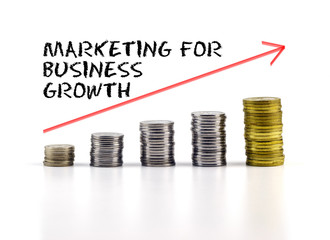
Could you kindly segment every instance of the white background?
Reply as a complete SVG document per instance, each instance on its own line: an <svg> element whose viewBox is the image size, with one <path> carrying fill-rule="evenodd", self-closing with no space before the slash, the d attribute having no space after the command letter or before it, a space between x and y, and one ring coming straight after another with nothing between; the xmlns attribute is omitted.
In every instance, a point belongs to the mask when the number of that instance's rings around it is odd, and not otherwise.
<svg viewBox="0 0 330 240"><path fill-rule="evenodd" d="M1 34L0 44L1 58L1 161L0 173L1 195L0 214L0 239L253 239L330 239L329 155L330 137L329 90L330 18L328 1L264 1L260 0L208 1L191 1L3 1L0 6ZM173 49L171 56L141 59L144 76L132 80L131 98L272 49L261 45L262 40L286 45L286 49L272 67L268 66L274 54L178 88L45 134L43 129L120 102L126 99L99 97L92 100L82 99L45 99L42 92L48 79L42 77L43 49L45 41L102 42L106 40L133 41L168 41ZM284 166L271 168L245 167L242 99L250 96L273 96L282 97L286 161ZM197 110L220 110L227 114L227 166L219 168L199 168L191 166L191 146L190 113ZM142 168L139 163L139 120L166 119L175 121L176 168ZM112 131L125 133L124 164L123 168L105 169L89 167L90 133L98 131ZM75 166L66 168L47 168L42 165L44 144L68 143L76 145ZM222 45L222 57L181 58L178 51L181 41L219 41ZM85 80L90 83L99 79Z"/></svg>

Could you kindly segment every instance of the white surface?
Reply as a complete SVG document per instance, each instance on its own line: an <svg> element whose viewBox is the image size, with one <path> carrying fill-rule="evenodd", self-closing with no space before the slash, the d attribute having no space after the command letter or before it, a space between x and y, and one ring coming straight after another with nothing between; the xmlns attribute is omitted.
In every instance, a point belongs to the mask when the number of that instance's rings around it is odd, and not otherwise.
<svg viewBox="0 0 330 240"><path fill-rule="evenodd" d="M247 167L240 163L231 163L227 167L213 168L203 168L182 164L175 167L161 168L149 168L127 163L123 168L93 168L85 164L79 164L74 167L62 168L52 168L31 165L21 169L15 168L16 175L12 176L1 169L1 175L9 179L10 189L3 189L7 194L2 200L2 216L6 216L4 229L1 234L7 233L9 239L18 239L25 235L37 239L197 239L326 239L330 236L328 226L330 213L328 205L330 200L327 185L330 180L327 165L322 168L315 166L307 166L287 164L282 167L265 168Z"/></svg>
<svg viewBox="0 0 330 240"><path fill-rule="evenodd" d="M5 1L0 3L1 36L0 53L1 105L1 165L0 172L1 196L0 213L1 239L157 239L329 239L329 148L330 144L329 83L330 76L329 63L330 47L328 1L290 1L239 0L235 1L168 1L157 4L153 1ZM158 41L169 41L173 50L171 57L142 59L144 76L137 79L129 79L132 83L131 98L148 92L264 52L273 48L261 45L261 40L285 45L286 49L271 68L269 64L275 55L269 56L164 93L45 134L43 129L117 103L126 99L100 97L92 100L82 99L45 99L42 93L46 81L76 81L70 78L48 79L42 78L43 48L46 41L103 41L107 39L125 41L135 40ZM286 161L284 167L268 168L245 167L242 98L253 96L270 96L281 97L283 106L284 136ZM228 167L220 168L195 168L190 165L191 146L190 113L199 110L216 110L226 112L227 118ZM166 119L175 121L175 144L177 166L173 168L143 168L139 166L139 120ZM125 133L124 167L113 169L89 168L90 133L100 131L112 131ZM46 168L42 166L43 146L54 143L67 143L76 145L76 166L71 168ZM221 58L180 58L178 49L181 41L218 41L223 45ZM105 79L92 79L87 83L109 82ZM117 58L118 62L140 60Z"/></svg>

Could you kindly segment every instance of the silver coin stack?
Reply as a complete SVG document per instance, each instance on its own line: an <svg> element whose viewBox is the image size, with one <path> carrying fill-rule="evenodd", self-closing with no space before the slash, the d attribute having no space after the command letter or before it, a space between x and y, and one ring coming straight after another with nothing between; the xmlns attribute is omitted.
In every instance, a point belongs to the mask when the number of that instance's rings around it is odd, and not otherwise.
<svg viewBox="0 0 330 240"><path fill-rule="evenodd" d="M193 151L192 158L194 166L206 166L204 167L213 166L221 166L226 165L226 140L225 123L226 117L224 113L216 111L201 111L197 112L192 112L192 139Z"/></svg>
<svg viewBox="0 0 330 240"><path fill-rule="evenodd" d="M90 153L91 157L91 161L90 165L96 167L115 167L122 166L123 162L122 158L123 158L122 154L123 146L123 139L124 135L120 133L104 132L97 133L93 133L91 136L91 151Z"/></svg>
<svg viewBox="0 0 330 240"><path fill-rule="evenodd" d="M141 143L141 160L142 166L159 166L163 167L168 166L175 166L174 153L174 131L173 127L175 122L164 120L155 120L153 121L144 121L140 122L140 129L141 135L140 139Z"/></svg>
<svg viewBox="0 0 330 240"><path fill-rule="evenodd" d="M72 166L74 161L74 147L73 145L65 144L54 144L52 145L47 145L46 144L44 154L45 152L44 162L44 166L55 167L59 167Z"/></svg>

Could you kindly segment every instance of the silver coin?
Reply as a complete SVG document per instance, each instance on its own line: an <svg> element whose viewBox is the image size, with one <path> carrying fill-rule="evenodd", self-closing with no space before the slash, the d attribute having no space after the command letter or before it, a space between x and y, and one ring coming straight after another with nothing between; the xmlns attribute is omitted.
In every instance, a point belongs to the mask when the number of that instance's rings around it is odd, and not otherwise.
<svg viewBox="0 0 330 240"><path fill-rule="evenodd" d="M226 164L226 138L225 123L226 117L223 112L209 111L203 111L199 112L193 112L192 115L191 129L192 133L192 143L193 147L192 160L194 166L222 166Z"/></svg>
<svg viewBox="0 0 330 240"><path fill-rule="evenodd" d="M172 166L175 164L174 157L174 122L166 120L154 120L150 121L146 121L140 122L140 129L141 155L140 157L142 166Z"/></svg>
<svg viewBox="0 0 330 240"><path fill-rule="evenodd" d="M91 149L90 153L91 159L90 165L96 167L115 167L123 165L123 156L122 152L124 145L123 141L124 135L120 133L108 132L100 132L91 134Z"/></svg>
<svg viewBox="0 0 330 240"><path fill-rule="evenodd" d="M205 118L209 117L213 117L215 116L224 117L225 115L225 113L218 111L195 111L197 112L193 112L190 114L194 117L204 117L202 118L207 117Z"/></svg>
<svg viewBox="0 0 330 240"><path fill-rule="evenodd" d="M98 133L94 133L93 132L92 137L96 137L100 138L105 137L116 138L125 136L121 133L109 132L96 132Z"/></svg>
<svg viewBox="0 0 330 240"><path fill-rule="evenodd" d="M147 125L147 126L154 125L173 125L174 123L173 121L165 120L145 120L147 121L142 121L141 120L140 125L144 126Z"/></svg>

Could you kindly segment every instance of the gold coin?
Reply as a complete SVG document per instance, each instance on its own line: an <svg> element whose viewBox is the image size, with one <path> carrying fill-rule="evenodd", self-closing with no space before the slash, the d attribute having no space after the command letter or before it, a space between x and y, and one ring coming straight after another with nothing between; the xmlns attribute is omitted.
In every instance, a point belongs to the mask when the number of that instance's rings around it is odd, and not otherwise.
<svg viewBox="0 0 330 240"><path fill-rule="evenodd" d="M272 102L270 103L276 102L280 102L281 100L280 98L276 97L249 97L251 98L247 98L243 99L243 102L261 103L267 103Z"/></svg>
<svg viewBox="0 0 330 240"><path fill-rule="evenodd" d="M247 159L249 161L284 161L284 155L280 156L266 157L247 156L246 160Z"/></svg>
<svg viewBox="0 0 330 240"><path fill-rule="evenodd" d="M261 142L279 141L279 140L283 138L281 133L277 134L267 133L245 133L244 136L246 141Z"/></svg>
<svg viewBox="0 0 330 240"><path fill-rule="evenodd" d="M246 114L245 113L244 118L249 119L275 119L282 118L282 114L274 114L270 113L272 114L266 113L261 114L255 113L257 114Z"/></svg>
<svg viewBox="0 0 330 240"><path fill-rule="evenodd" d="M263 149L261 150L268 149L276 149L283 148L283 143L279 144L262 145L251 144L246 143L246 149Z"/></svg>
<svg viewBox="0 0 330 240"><path fill-rule="evenodd" d="M283 127L283 124L277 124L279 125L264 126L251 125L250 127L250 125L246 125L245 128L261 129L272 129L276 128Z"/></svg>
<svg viewBox="0 0 330 240"><path fill-rule="evenodd" d="M74 152L74 146L69 144L55 144L53 145L47 145L43 148L45 149L44 154L45 152L44 162L43 162L45 166L58 167L71 166L73 165L74 157L75 157Z"/></svg>
<svg viewBox="0 0 330 240"><path fill-rule="evenodd" d="M283 141L281 140L265 141L248 141L247 139L246 144L246 145L251 146L258 146L263 147L274 146L283 145Z"/></svg>
<svg viewBox="0 0 330 240"><path fill-rule="evenodd" d="M246 113L251 114L277 114L281 112L281 111L274 109L276 110L270 109L260 110L256 109L247 111L244 109L243 111L246 115Z"/></svg>
<svg viewBox="0 0 330 240"><path fill-rule="evenodd" d="M279 160L284 160L285 156L284 154L271 155L267 154L268 155L264 154L253 154L255 155L250 154L245 156L248 158L246 159L251 160L258 160L262 161Z"/></svg>
<svg viewBox="0 0 330 240"><path fill-rule="evenodd" d="M282 105L281 104L271 105L258 105L244 104L243 106L243 110L248 112L251 111L266 111L270 110L275 111L281 111L282 107Z"/></svg>
<svg viewBox="0 0 330 240"><path fill-rule="evenodd" d="M259 159L272 159L278 157L278 158L283 157L284 157L283 151L279 153L268 154L264 154L252 153L246 154L248 158L254 159L252 158Z"/></svg>
<svg viewBox="0 0 330 240"><path fill-rule="evenodd" d="M246 163L247 165L252 166L268 167L275 166L280 166L284 164L284 160L282 161L283 160L275 161L254 161L248 160Z"/></svg>
<svg viewBox="0 0 330 240"><path fill-rule="evenodd" d="M73 164L73 162L72 161L64 162L55 163L53 162L44 161L43 164L44 162L44 166L55 167L59 167L72 166Z"/></svg>
<svg viewBox="0 0 330 240"><path fill-rule="evenodd" d="M267 118L251 117L244 117L244 122L246 122L248 126L251 122L251 124L253 123L257 123L253 125L257 125L260 124L262 126L263 123L274 123L275 126L279 124L283 125L282 120L282 118L281 117L277 118Z"/></svg>
<svg viewBox="0 0 330 240"><path fill-rule="evenodd" d="M263 133L270 132L281 132L282 130L282 125L276 125L276 129L274 126L269 126L273 128L264 128L264 126L249 125L245 127L245 131L250 132L259 132Z"/></svg>
<svg viewBox="0 0 330 240"><path fill-rule="evenodd" d="M251 125L264 126L268 126L281 125L283 124L282 120L275 120L269 121L265 121L259 120L261 121L254 120L250 121L252 120L244 120L244 123L247 125Z"/></svg>
<svg viewBox="0 0 330 240"><path fill-rule="evenodd" d="M247 130L246 128L245 133L245 135L253 135L268 136L278 135L282 134L283 131L263 131Z"/></svg>
<svg viewBox="0 0 330 240"><path fill-rule="evenodd" d="M260 148L250 148L246 147L245 149L246 151L246 155L251 154L263 154L261 153L267 154L269 155L278 153L279 154L284 152L283 147L279 148L262 148L264 149Z"/></svg>
<svg viewBox="0 0 330 240"><path fill-rule="evenodd" d="M244 117L246 119L251 119L264 120L281 119L282 119L282 114L270 114L272 115L268 114L266 115L264 114L245 114Z"/></svg>
<svg viewBox="0 0 330 240"><path fill-rule="evenodd" d="M283 149L278 149L266 151L262 151L256 150L246 149L246 151L245 151L247 156L254 154L255 155L280 155L282 154L283 156Z"/></svg>

